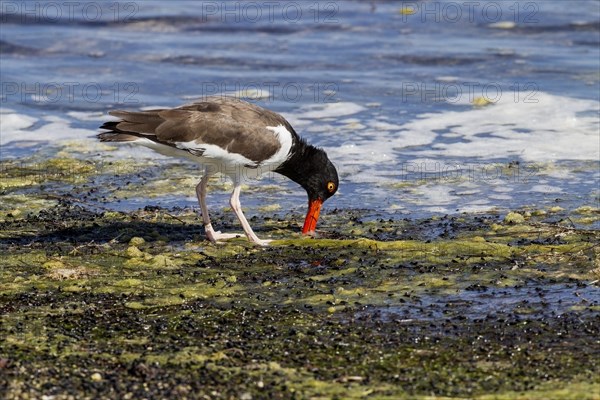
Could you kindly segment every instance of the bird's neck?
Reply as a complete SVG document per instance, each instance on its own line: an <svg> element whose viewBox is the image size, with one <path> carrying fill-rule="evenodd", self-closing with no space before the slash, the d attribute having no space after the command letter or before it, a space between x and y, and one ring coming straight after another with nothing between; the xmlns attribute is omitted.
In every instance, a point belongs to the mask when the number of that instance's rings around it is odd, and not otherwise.
<svg viewBox="0 0 600 400"><path fill-rule="evenodd" d="M308 144L294 132L293 135L293 142L288 159L281 164L275 171L285 176L304 187L308 180L313 174L314 165L311 161L318 149L312 145Z"/></svg>

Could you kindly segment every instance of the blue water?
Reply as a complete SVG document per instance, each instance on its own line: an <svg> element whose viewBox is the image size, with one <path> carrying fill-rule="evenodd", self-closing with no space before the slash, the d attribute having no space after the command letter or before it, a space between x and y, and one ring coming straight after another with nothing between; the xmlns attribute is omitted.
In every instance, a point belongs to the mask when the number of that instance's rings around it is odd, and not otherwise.
<svg viewBox="0 0 600 400"><path fill-rule="evenodd" d="M340 170L342 185L334 206L396 209L403 213L448 212L496 208L501 210L524 206L541 208L559 203L566 208L598 204L600 133L591 119L599 120L600 88L600 2L593 0L523 2L507 1L454 2L324 1L236 2L232 1L42 2L2 2L0 37L2 87L1 108L38 121L22 132L37 130L52 117L65 118L71 128L90 130L83 140L90 140L103 114L112 109L178 105L203 95L222 93L263 93L256 103L286 114L309 141L325 147ZM512 125L517 133L537 135L524 116L511 120L510 115L534 101L547 102L549 117L561 103L567 111L578 100L588 100L556 127L557 138L581 132L586 142L575 139L573 145L593 152L581 157L560 142L543 156L525 152L536 140L496 142L498 156L457 150L456 143L483 143L503 126ZM504 122L493 125L472 136L452 135L452 121L429 140L393 142L414 121L424 120L424 114L473 112L472 100L479 97L510 104L498 115ZM515 161L536 180L506 178L449 180L435 178L446 165L454 165L466 175L477 168ZM0 156L4 159L22 157L23 146L16 146L5 125ZM346 106L326 115L310 116L311 107L321 110L339 102L360 106L351 113ZM289 202L295 203L304 197L290 184L277 180L292 193ZM49 130L45 137L25 138L52 144L54 131ZM542 121L546 118L543 106L530 117ZM394 182L414 184L407 189L398 189ZM98 118L76 118L75 110ZM193 200L183 198L180 202L191 205ZM411 137L419 138L420 128Z"/></svg>

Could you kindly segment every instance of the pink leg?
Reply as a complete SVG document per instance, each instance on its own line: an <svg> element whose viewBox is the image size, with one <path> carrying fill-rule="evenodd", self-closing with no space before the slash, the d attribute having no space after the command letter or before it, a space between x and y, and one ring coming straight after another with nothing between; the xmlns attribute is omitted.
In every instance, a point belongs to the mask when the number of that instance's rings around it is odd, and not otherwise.
<svg viewBox="0 0 600 400"><path fill-rule="evenodd" d="M224 234L219 231L215 231L212 226L207 207L206 203L207 187L210 176L207 170L196 187L196 192L199 204L201 209L202 217L205 228L206 236L211 242L215 243L219 240L224 240L233 238L241 236L238 234Z"/></svg>
<svg viewBox="0 0 600 400"><path fill-rule="evenodd" d="M271 240L262 240L257 237L250 226L242 211L241 204L239 198L241 190L241 184L237 183L234 188L233 192L230 199L230 204L232 208L239 220L247 237L251 242L264 246L268 245Z"/></svg>

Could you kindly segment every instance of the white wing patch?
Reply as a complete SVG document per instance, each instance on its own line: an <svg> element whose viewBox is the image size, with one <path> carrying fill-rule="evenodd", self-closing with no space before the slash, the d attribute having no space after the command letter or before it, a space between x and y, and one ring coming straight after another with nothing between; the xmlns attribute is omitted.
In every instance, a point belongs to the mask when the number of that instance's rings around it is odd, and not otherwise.
<svg viewBox="0 0 600 400"><path fill-rule="evenodd" d="M271 157L263 162L262 165L272 165L274 170L282 163L287 160L290 151L293 143L292 136L291 132L288 131L285 126L281 125L276 126L278 127L266 127L266 129L270 130L275 133L281 145L278 151Z"/></svg>
<svg viewBox="0 0 600 400"><path fill-rule="evenodd" d="M246 165L253 165L257 163L239 154L229 152L219 146L204 143L200 144L194 141L188 142L176 142L175 145L179 148L188 151L194 151L202 153L201 158L217 159L224 163L224 164L241 166Z"/></svg>
<svg viewBox="0 0 600 400"><path fill-rule="evenodd" d="M191 154L189 151L172 147L168 145L162 144L147 138L140 138L136 140L131 142L138 145L142 145L151 149L163 155L171 157L177 157L186 158L192 160L196 162L200 162L199 158Z"/></svg>

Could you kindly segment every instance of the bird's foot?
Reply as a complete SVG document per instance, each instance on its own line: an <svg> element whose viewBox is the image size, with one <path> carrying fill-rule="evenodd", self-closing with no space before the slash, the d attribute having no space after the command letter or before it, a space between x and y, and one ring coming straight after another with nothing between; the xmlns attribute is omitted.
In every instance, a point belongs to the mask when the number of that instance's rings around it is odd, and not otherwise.
<svg viewBox="0 0 600 400"><path fill-rule="evenodd" d="M212 226L213 225L209 224L205 226L205 230L207 238L207 239L213 243L217 243L220 240L227 240L240 237L242 236L241 234L231 233L223 233L219 231L215 231Z"/></svg>
<svg viewBox="0 0 600 400"><path fill-rule="evenodd" d="M225 241L231 239L238 238L242 237L242 234L228 233L222 233L219 231L214 232L213 239L208 238L212 242L216 244L220 241ZM252 243L261 246L268 246L272 240L262 240L257 238L248 240Z"/></svg>
<svg viewBox="0 0 600 400"><path fill-rule="evenodd" d="M209 234L207 230L207 237L211 242L216 243L220 241L228 240L237 238L242 237L242 234L230 233L222 233L219 231L214 231L210 233Z"/></svg>
<svg viewBox="0 0 600 400"><path fill-rule="evenodd" d="M246 235L249 241L257 245L262 246L268 246L272 240L262 240L257 237L251 229L250 231L246 233Z"/></svg>
<svg viewBox="0 0 600 400"><path fill-rule="evenodd" d="M218 243L219 241L223 241L236 238L242 237L243 234L237 233L223 233L219 231L215 231L209 223L205 228L207 239L213 243ZM262 240L255 236L257 235L248 236L248 240L253 243L262 246L268 246L272 240Z"/></svg>
<svg viewBox="0 0 600 400"><path fill-rule="evenodd" d="M221 233L220 231L216 231L214 236L216 241L221 240L227 240L237 238L239 238L243 236L243 234L237 233Z"/></svg>

